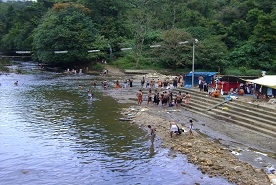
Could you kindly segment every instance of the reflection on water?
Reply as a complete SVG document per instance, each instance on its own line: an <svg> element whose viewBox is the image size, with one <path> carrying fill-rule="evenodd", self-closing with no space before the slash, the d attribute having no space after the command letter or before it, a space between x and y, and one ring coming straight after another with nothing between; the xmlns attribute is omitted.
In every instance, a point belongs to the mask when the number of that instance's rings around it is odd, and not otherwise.
<svg viewBox="0 0 276 185"><path fill-rule="evenodd" d="M34 185L41 184L50 185L58 184L62 185L75 184L172 184L178 185L199 183L204 184L229 184L226 180L219 178L211 178L200 173L193 165L188 163L185 157L160 147L160 143L151 144L148 133L135 125L118 121L121 105L117 104L113 99L103 94L99 88L92 89L95 98L91 101L87 99L87 91L93 76L65 76L46 73L44 74L18 75L14 74L6 75L0 75L0 103L1 107L0 112L0 179L1 185L27 184ZM13 84L16 80L20 81L18 87ZM82 90L76 87L82 83Z"/></svg>

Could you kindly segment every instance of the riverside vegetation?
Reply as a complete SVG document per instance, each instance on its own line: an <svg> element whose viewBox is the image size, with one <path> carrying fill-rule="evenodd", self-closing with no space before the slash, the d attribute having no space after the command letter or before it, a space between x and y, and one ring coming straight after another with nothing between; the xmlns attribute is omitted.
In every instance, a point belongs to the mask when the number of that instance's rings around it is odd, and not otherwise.
<svg viewBox="0 0 276 185"><path fill-rule="evenodd" d="M274 0L245 0L241 1L219 0L212 0L204 1L200 0L168 1L132 1L122 0L112 1L100 0L96 1L80 0L63 1L59 0L37 0L36 2L30 1L16 1L0 2L0 51L4 54L15 54L15 51L31 51L32 59L41 63L58 67L69 68L75 68L79 66L95 66L97 61L104 59L108 62L113 61L121 68L144 69L152 68L157 69L163 68L175 70L188 71L192 68L192 45L195 44L195 69L217 71L223 74L237 74L258 76L261 70L268 71L268 75L276 72L276 37L276 12ZM151 45L160 45L161 47L148 47ZM62 53L55 53L55 51L67 51ZM120 50L127 47L127 50ZM195 43L196 38L199 42Z"/></svg>

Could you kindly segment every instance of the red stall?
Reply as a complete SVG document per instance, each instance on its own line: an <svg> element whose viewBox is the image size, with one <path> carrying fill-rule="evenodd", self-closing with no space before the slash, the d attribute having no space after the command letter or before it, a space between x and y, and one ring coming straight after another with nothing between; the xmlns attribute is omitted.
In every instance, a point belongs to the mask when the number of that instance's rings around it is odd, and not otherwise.
<svg viewBox="0 0 276 185"><path fill-rule="evenodd" d="M257 77L255 76L233 76L227 75L229 76L222 76L220 79L222 85L222 89L224 93L225 94L229 94L230 91L233 91L240 87L240 86L243 82L244 85L246 82L246 81L242 79L254 79Z"/></svg>

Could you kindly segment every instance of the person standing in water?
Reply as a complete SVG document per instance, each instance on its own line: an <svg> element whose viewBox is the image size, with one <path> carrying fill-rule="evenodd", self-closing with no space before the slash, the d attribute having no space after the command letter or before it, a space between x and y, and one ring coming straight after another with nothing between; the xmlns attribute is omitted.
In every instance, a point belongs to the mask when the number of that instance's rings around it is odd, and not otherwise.
<svg viewBox="0 0 276 185"><path fill-rule="evenodd" d="M156 129L152 127L150 126L152 125L148 125L149 130L150 128L151 139L152 145L154 141L154 140L156 136Z"/></svg>
<svg viewBox="0 0 276 185"><path fill-rule="evenodd" d="M91 89L89 89L88 92L88 99L91 100L92 100L93 96Z"/></svg>

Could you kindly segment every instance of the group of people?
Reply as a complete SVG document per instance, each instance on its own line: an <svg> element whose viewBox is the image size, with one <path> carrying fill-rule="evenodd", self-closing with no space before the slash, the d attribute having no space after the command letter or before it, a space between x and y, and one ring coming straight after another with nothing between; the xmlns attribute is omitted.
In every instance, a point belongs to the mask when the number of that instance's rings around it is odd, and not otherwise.
<svg viewBox="0 0 276 185"><path fill-rule="evenodd" d="M179 77L175 77L171 80L165 79L163 81L160 79L155 80L153 77L151 80L146 81L144 76L143 78L142 76L141 83L141 88L145 88L152 89L159 88L159 89L163 88L165 89L169 88L171 84L172 84L174 88L180 87L183 86L184 82L183 76L181 75L177 76Z"/></svg>
<svg viewBox="0 0 276 185"><path fill-rule="evenodd" d="M161 103L161 104L163 107L170 106L175 106L179 109L181 105L183 100L185 101L185 105L188 106L190 102L191 96L187 91L185 95L183 95L181 91L176 95L174 96L171 90L169 89L165 91L161 92L158 92L156 89L154 93L151 88L150 90L149 88L147 95L146 93L147 101L147 105L152 104L153 104L157 106ZM141 105L143 101L143 93L141 89L136 93L138 105Z"/></svg>
<svg viewBox="0 0 276 185"><path fill-rule="evenodd" d="M199 81L199 87L200 91L208 92L209 85L208 84L201 75L198 79Z"/></svg>
<svg viewBox="0 0 276 185"><path fill-rule="evenodd" d="M114 85L115 89L122 88L134 87L133 86L133 78L128 78L130 79L125 79L123 82L123 87L120 83L119 80L116 80Z"/></svg>

